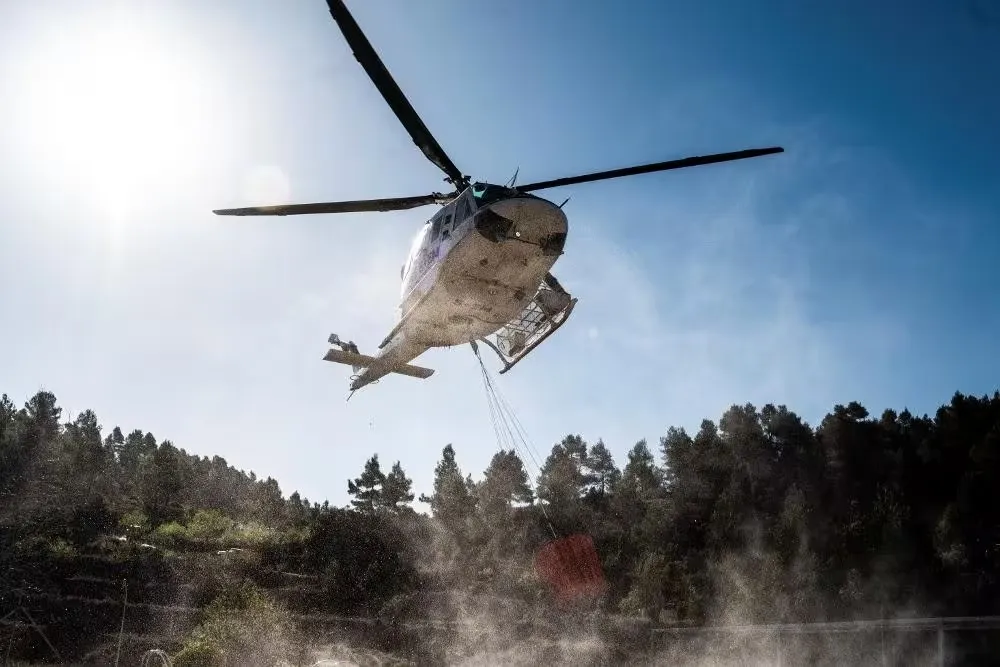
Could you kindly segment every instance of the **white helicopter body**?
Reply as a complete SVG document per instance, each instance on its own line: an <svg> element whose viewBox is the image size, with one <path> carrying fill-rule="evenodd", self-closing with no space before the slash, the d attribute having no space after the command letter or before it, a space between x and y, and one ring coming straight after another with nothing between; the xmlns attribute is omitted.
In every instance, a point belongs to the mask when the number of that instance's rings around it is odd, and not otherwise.
<svg viewBox="0 0 1000 667"><path fill-rule="evenodd" d="M348 363L362 370L351 382L353 391L401 368L431 347L445 347L483 340L501 356L507 370L564 322L575 303L549 272L562 253L569 225L564 211L551 201L495 185L475 184L437 212L417 233L401 273L402 286L397 325L383 342L376 357L357 358L349 343L342 351L330 350L326 360ZM409 366L405 374L428 378L432 371ZM494 343L486 337L497 333ZM330 342L341 344L336 335Z"/></svg>

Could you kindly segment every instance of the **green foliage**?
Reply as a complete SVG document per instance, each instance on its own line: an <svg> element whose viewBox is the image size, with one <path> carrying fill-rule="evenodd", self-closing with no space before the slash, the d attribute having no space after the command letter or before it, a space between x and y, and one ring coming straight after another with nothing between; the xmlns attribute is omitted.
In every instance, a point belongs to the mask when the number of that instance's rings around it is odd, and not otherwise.
<svg viewBox="0 0 1000 667"><path fill-rule="evenodd" d="M187 524L187 536L191 539L219 539L236 530L236 522L227 517L217 510L197 510Z"/></svg>
<svg viewBox="0 0 1000 667"><path fill-rule="evenodd" d="M485 472L482 482L476 486L477 500L485 516L489 520L510 516L512 505L533 503L534 497L523 462L515 450L502 450L494 454Z"/></svg>
<svg viewBox="0 0 1000 667"><path fill-rule="evenodd" d="M188 533L185 526L173 520L172 522L161 524L154 530L153 537L158 543L169 546L175 546L181 543L187 539Z"/></svg>
<svg viewBox="0 0 1000 667"><path fill-rule="evenodd" d="M255 548L280 542L289 535L301 536L303 529L294 530L290 529L288 534L252 521L241 523L214 510L195 510L187 521L172 521L160 524L152 533L150 540L156 544L167 547L176 548L182 547L202 550L209 549Z"/></svg>
<svg viewBox="0 0 1000 667"><path fill-rule="evenodd" d="M323 585L328 594L327 603L331 611L358 613L376 613L393 595L410 593L419 587L419 578L414 565L414 552L399 524L406 519L383 513L376 514L340 509L333 509L318 516L304 544L303 563L310 571L321 573Z"/></svg>
<svg viewBox="0 0 1000 667"><path fill-rule="evenodd" d="M412 480L406 476L399 461L394 463L388 476L383 473L376 453L367 462L361 476L348 482L348 491L354 498L351 502L354 507L362 511L371 512L384 510L398 512L406 507L414 498L412 491Z"/></svg>
<svg viewBox="0 0 1000 667"><path fill-rule="evenodd" d="M399 461L396 461L384 481L380 498L380 505L386 509L393 511L399 511L413 501L414 497L412 490L412 480L406 476Z"/></svg>
<svg viewBox="0 0 1000 667"><path fill-rule="evenodd" d="M372 512L379 504L383 484L385 483L386 477L382 470L376 453L366 462L365 467L360 477L348 481L348 493L355 497L351 502L354 507L362 511Z"/></svg>
<svg viewBox="0 0 1000 667"><path fill-rule="evenodd" d="M662 553L650 552L643 555L634 567L630 577L631 581L629 592L619 605L621 611L627 614L638 616L644 615L654 620L658 619L659 615L665 604L665 584L669 574L669 570L666 558Z"/></svg>
<svg viewBox="0 0 1000 667"><path fill-rule="evenodd" d="M140 510L133 509L125 512L121 517L119 523L121 528L126 531L133 531L137 533L144 533L150 529L150 524L149 519L145 513Z"/></svg>
<svg viewBox="0 0 1000 667"><path fill-rule="evenodd" d="M471 491L456 461L454 448L450 443L442 450L442 457L435 469L433 487L435 492L430 496L422 495L420 499L430 505L434 517L453 533L459 533L464 529L465 524L473 509L473 499Z"/></svg>
<svg viewBox="0 0 1000 667"><path fill-rule="evenodd" d="M77 552L73 545L68 541L62 538L52 538L48 544L49 548L52 555L57 558L71 558L77 554Z"/></svg>
<svg viewBox="0 0 1000 667"><path fill-rule="evenodd" d="M203 619L173 659L173 664L178 667L246 665L275 665L297 653L297 633L284 610L254 586L246 582L226 587L204 610Z"/></svg>
<svg viewBox="0 0 1000 667"><path fill-rule="evenodd" d="M570 434L553 447L534 486L517 451L497 451L478 481L459 467L454 446L446 445L435 469L433 492L420 498L431 505L431 518L412 511L413 486L398 460L384 473L376 453L348 484L353 508L339 509L282 493L276 481L235 469L223 459L194 456L139 429L112 428L105 437L95 414L86 410L66 424L52 393L42 390L18 409L7 396L0 397L0 581L35 590L69 590L111 580L116 588L101 599L116 599L122 578L160 577L129 589L129 595L159 595L164 604L205 604L217 598L179 656L177 664L224 664L245 648L265 662L275 656L258 643L263 636L288 655L281 609L258 591L238 587L246 579L294 593L283 600L297 610L400 617L419 613L426 596L456 589L530 601L544 592L532 572L532 557L552 533L584 532L594 538L608 582L606 609L658 619L665 614L696 621L722 615L734 622L772 622L843 618L904 606L927 615L984 615L1000 613L1000 503L1000 394L979 398L957 394L932 417L888 410L875 417L856 401L834 407L815 429L785 406L734 405L716 421L704 420L696 432L668 428L655 454L645 440L633 445L619 469L608 447ZM73 578L74 568L98 571ZM279 635L265 634L269 623Z"/></svg>

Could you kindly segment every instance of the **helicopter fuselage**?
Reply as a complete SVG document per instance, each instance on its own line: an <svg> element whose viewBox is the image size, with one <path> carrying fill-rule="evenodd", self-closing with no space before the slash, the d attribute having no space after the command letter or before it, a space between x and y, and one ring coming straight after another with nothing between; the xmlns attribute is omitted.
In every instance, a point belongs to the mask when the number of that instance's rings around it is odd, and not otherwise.
<svg viewBox="0 0 1000 667"><path fill-rule="evenodd" d="M567 217L558 205L536 196L509 191L502 194L490 191L500 186L486 186L486 198L474 196L472 187L437 212L415 236L410 253L402 269L402 292L398 315L410 339L430 347L458 345L489 335L518 315L535 295L541 282L562 253L568 229Z"/></svg>
<svg viewBox="0 0 1000 667"><path fill-rule="evenodd" d="M475 186L468 188L429 219L414 237L409 254L401 270L401 298L397 312L397 324L380 346L380 353L351 383L352 390L368 384L412 360L430 348L454 346L485 338L518 317L538 293L540 285L563 251L568 229L568 220L562 208L551 201L498 186L486 185L477 191Z"/></svg>

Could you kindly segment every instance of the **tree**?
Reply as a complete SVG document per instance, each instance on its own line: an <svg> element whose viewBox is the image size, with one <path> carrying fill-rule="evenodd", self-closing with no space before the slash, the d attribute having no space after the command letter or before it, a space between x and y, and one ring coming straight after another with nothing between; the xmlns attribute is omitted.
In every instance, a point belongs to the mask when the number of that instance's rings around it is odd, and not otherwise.
<svg viewBox="0 0 1000 667"><path fill-rule="evenodd" d="M8 498L13 495L22 477L23 470L27 463L27 455L21 435L20 422L18 418L18 412L13 402L8 397L6 393L0 399L0 506L10 506L11 502Z"/></svg>
<svg viewBox="0 0 1000 667"><path fill-rule="evenodd" d="M377 453L367 460L362 474L357 478L348 481L348 493L355 497L350 503L357 509L367 512L373 512L379 503L382 487L386 480L386 475L382 472Z"/></svg>
<svg viewBox="0 0 1000 667"><path fill-rule="evenodd" d="M381 492L376 498L377 505L381 508L395 512L407 506L415 498L411 490L413 481L405 475L400 462L396 461L383 483Z"/></svg>
<svg viewBox="0 0 1000 667"><path fill-rule="evenodd" d="M440 521L450 530L454 532L459 530L472 508L472 498L469 487L455 459L455 451L450 443L443 448L441 459L435 468L432 496L421 495L420 500L429 504L434 517Z"/></svg>
<svg viewBox="0 0 1000 667"><path fill-rule="evenodd" d="M552 451L541 467L537 485L537 496L540 501L566 510L577 501L583 493L589 478L589 471L584 468L587 462L587 444L578 436L569 435L561 442L553 446Z"/></svg>
<svg viewBox="0 0 1000 667"><path fill-rule="evenodd" d="M662 488L662 475L658 468L645 440L641 440L628 452L628 461L624 469L618 486L620 492L635 498L649 498L658 493Z"/></svg>
<svg viewBox="0 0 1000 667"><path fill-rule="evenodd" d="M57 406L56 397L50 392L42 390L35 394L25 405L27 420L33 431L34 436L40 441L45 440L52 440L60 431L60 417L63 409Z"/></svg>
<svg viewBox="0 0 1000 667"><path fill-rule="evenodd" d="M74 463L83 467L89 471L105 467L105 455L101 435L101 428L93 411L85 410L77 416L75 420L66 426L66 434L71 437Z"/></svg>
<svg viewBox="0 0 1000 667"><path fill-rule="evenodd" d="M819 617L842 620L875 609L909 607L929 616L990 615L1000 612L1000 502L1000 393L979 398L957 393L929 417L904 410L871 411L855 401L834 406L815 429L783 405L733 405L715 422L705 419L696 434L671 427L660 440L661 462L642 440L631 449L621 471L603 442L588 445L580 435L569 435L553 447L538 481L536 505L524 464L514 450L496 452L479 484L459 468L452 445L445 446L435 469L433 494L421 497L448 532L406 508L413 498L412 483L397 460L386 473L373 454L358 478L347 481L353 509L338 509L291 494L286 501L276 480L262 472L244 472L221 457L190 454L139 429L114 428L103 440L97 415L87 409L66 422L53 394L42 390L18 408L10 398L0 395L0 579L15 571L26 589L55 590L50 574L71 573L83 553L121 548L114 560L128 560L128 577L160 567L146 554L140 568L128 545L104 538L128 524L159 523L177 519L186 529L154 531L142 539L181 550L194 515L219 517L225 527L255 521L266 523L270 533L252 560L211 556L211 568L243 567L254 560L317 581L319 602L336 612L393 615L452 585L499 591L508 599L535 600L541 590L529 571L539 545L549 540L545 518L563 535L579 529L592 536L609 586L605 608L658 617L665 609L697 622L724 611L730 622L804 622ZM46 558L59 561L59 568L38 567ZM568 507L575 513L559 516L556 510ZM46 621L60 622L54 609ZM184 568L171 568L180 581Z"/></svg>
<svg viewBox="0 0 1000 667"><path fill-rule="evenodd" d="M513 504L518 503L531 504L534 498L523 462L514 450L500 450L493 456L482 481L477 487L479 504L485 516L490 517L508 513Z"/></svg>
<svg viewBox="0 0 1000 667"><path fill-rule="evenodd" d="M13 429L17 413L15 405L10 399L5 392L0 399L0 443L6 439L13 436Z"/></svg>
<svg viewBox="0 0 1000 667"><path fill-rule="evenodd" d="M125 441L124 436L119 426L115 426L110 434L105 438L104 445L107 450L111 452L113 456L116 460L120 461L121 451Z"/></svg>
<svg viewBox="0 0 1000 667"><path fill-rule="evenodd" d="M166 440L154 453L151 459L144 463L141 473L141 491L144 510L152 525L178 520L183 510L180 501L180 492L184 485L182 464L178 450Z"/></svg>
<svg viewBox="0 0 1000 667"><path fill-rule="evenodd" d="M694 442L683 428L669 427L665 436L660 438L660 443L664 472L664 482L670 487L676 485L679 474L683 475L684 470L690 462Z"/></svg>
<svg viewBox="0 0 1000 667"><path fill-rule="evenodd" d="M351 502L356 509L365 512L373 512L381 509L397 511L412 501L415 495L411 492L412 482L405 474L399 461L394 463L388 475L382 472L377 453L367 461L360 477L348 481L348 491L354 498Z"/></svg>
<svg viewBox="0 0 1000 667"><path fill-rule="evenodd" d="M587 467L589 471L588 479L589 483L588 493L603 496L609 495L620 479L622 473L616 466L612 455L601 439L591 447L587 461Z"/></svg>

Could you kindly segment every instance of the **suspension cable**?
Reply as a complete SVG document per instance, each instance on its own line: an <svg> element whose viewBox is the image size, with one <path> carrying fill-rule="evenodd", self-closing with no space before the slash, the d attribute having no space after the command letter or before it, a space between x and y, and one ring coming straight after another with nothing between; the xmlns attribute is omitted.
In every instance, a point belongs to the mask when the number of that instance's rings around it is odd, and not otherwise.
<svg viewBox="0 0 1000 667"><path fill-rule="evenodd" d="M476 343L474 339L470 342L479 363L488 404L499 448L504 449L503 436L506 435L515 450L524 459L526 451L537 471L536 480L541 478L540 455L528 436L525 428L491 376L481 357ZM570 554L555 550L555 557L564 571L572 569L582 580L588 576L582 564ZM560 540L560 535L555 528L544 502L539 499L538 505L553 540Z"/></svg>
<svg viewBox="0 0 1000 667"><path fill-rule="evenodd" d="M479 363L488 405L499 449L506 449L505 440L511 444L512 448L522 459L529 458L537 470L536 480L541 474L541 467L523 426L510 405L502 396L492 379L482 359L476 343L473 339L470 343ZM538 505L548 528L554 539L559 538L544 503L539 501Z"/></svg>

